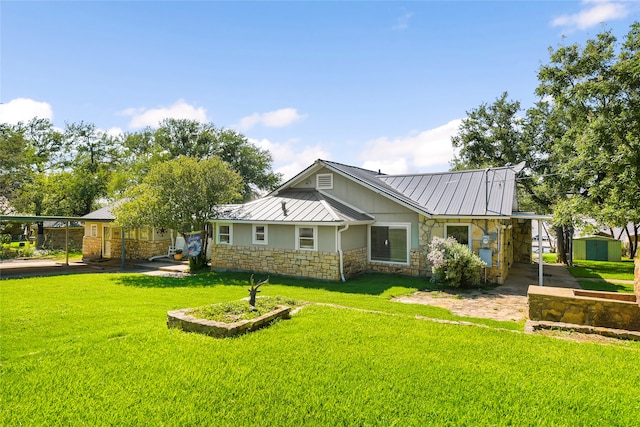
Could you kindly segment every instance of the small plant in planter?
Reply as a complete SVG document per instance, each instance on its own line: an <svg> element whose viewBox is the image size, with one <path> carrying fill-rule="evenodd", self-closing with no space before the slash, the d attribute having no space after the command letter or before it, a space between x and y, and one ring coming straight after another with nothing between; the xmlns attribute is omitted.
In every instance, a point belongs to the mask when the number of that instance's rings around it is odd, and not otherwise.
<svg viewBox="0 0 640 427"><path fill-rule="evenodd" d="M251 286L248 290L249 292L249 309L252 311L256 311L256 295L260 292L258 288L266 283L269 283L269 279L268 277L264 280L256 285L253 280L253 273L250 280Z"/></svg>
<svg viewBox="0 0 640 427"><path fill-rule="evenodd" d="M176 249L174 255L174 259L177 260L181 260L183 256L182 254L183 250L181 249Z"/></svg>

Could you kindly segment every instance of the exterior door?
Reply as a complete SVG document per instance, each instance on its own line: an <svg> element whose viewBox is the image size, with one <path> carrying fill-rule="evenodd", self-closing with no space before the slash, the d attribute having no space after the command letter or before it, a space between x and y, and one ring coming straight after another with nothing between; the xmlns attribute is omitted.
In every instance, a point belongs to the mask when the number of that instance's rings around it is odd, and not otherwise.
<svg viewBox="0 0 640 427"><path fill-rule="evenodd" d="M593 260L608 261L608 242L599 240L586 240L586 258L589 260Z"/></svg>
<svg viewBox="0 0 640 427"><path fill-rule="evenodd" d="M105 225L104 227L103 225L103 257L106 258L110 258L111 256L111 232L110 227Z"/></svg>

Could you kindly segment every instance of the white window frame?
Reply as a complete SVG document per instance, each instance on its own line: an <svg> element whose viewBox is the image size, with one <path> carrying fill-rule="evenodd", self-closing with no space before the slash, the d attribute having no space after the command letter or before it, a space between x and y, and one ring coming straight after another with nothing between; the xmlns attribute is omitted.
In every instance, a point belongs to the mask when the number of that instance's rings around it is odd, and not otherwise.
<svg viewBox="0 0 640 427"><path fill-rule="evenodd" d="M380 222L378 223L370 224L367 228L368 239L367 248L367 256L369 262L392 264L410 265L411 258L410 253L412 244L411 243L411 223ZM406 230L407 247L406 248L406 262L396 261L377 260L373 260L372 257L371 228L374 227L403 228Z"/></svg>
<svg viewBox="0 0 640 427"><path fill-rule="evenodd" d="M253 224L252 227L252 240L253 244L263 245L267 245L268 243L268 225L266 224ZM258 233L257 227L263 227L263 240L259 240L257 237Z"/></svg>
<svg viewBox="0 0 640 427"><path fill-rule="evenodd" d="M333 189L333 173L327 173L323 174L317 174L316 177L316 189L321 190L329 190ZM323 185L323 180L327 180L329 181L329 185Z"/></svg>
<svg viewBox="0 0 640 427"><path fill-rule="evenodd" d="M295 246L296 250L300 250L317 251L318 243L318 227L314 226L296 225L295 232ZM300 233L301 229L306 229L309 228L313 230L313 248L301 247L300 244L300 238L301 240ZM309 239L308 237L304 237L305 239Z"/></svg>
<svg viewBox="0 0 640 427"><path fill-rule="evenodd" d="M445 240L448 236L447 232L449 227L464 226L468 227L468 246L471 251L472 249L472 224L470 223L446 223L444 229L444 236Z"/></svg>
<svg viewBox="0 0 640 427"><path fill-rule="evenodd" d="M217 223L216 226L216 242L217 244L228 245L232 245L233 243L233 224L231 223ZM229 227L228 238L229 242L221 241L221 238L220 240L221 235L227 235L227 233L222 234L220 231L221 226L222 227L226 227L227 226Z"/></svg>
<svg viewBox="0 0 640 427"><path fill-rule="evenodd" d="M98 237L98 225L96 224L91 224L90 229L90 236L93 237Z"/></svg>

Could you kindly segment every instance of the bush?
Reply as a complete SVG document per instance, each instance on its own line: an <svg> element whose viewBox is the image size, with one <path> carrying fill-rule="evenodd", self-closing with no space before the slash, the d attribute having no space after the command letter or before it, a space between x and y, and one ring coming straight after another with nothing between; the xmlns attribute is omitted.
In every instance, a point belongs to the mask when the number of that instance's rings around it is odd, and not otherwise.
<svg viewBox="0 0 640 427"><path fill-rule="evenodd" d="M454 238L450 237L446 239L434 237L429 245L429 252L427 256L428 260L432 263L432 274L431 281L438 283L445 283L450 286L457 287L475 286L481 284L481 268L487 265L465 245L459 244Z"/></svg>
<svg viewBox="0 0 640 427"><path fill-rule="evenodd" d="M11 235L12 234L0 234L0 244L10 244L12 240Z"/></svg>

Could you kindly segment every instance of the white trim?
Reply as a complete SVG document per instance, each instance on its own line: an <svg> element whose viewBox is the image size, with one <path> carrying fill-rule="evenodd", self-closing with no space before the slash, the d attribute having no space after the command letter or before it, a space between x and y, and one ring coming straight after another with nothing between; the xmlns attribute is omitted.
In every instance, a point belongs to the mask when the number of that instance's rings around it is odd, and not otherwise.
<svg viewBox="0 0 640 427"><path fill-rule="evenodd" d="M295 250L302 250L317 251L318 241L318 226L305 226L295 225ZM311 228L313 231L313 248L300 247L300 228ZM305 238L308 239L310 238Z"/></svg>
<svg viewBox="0 0 640 427"><path fill-rule="evenodd" d="M409 222L378 222L371 224L367 227L367 258L368 262L376 262L390 264L410 265L410 253L412 244L411 243L411 232L412 224ZM375 227L404 228L406 232L406 262L396 261L374 260L371 256L371 251L372 247L371 242L371 227Z"/></svg>
<svg viewBox="0 0 640 427"><path fill-rule="evenodd" d="M472 249L472 225L474 224L468 223L445 223L444 228L444 233L443 238L447 239L447 230L449 226L453 227L458 226L466 226L468 229L468 246L471 251Z"/></svg>
<svg viewBox="0 0 640 427"><path fill-rule="evenodd" d="M262 245L267 245L268 243L268 225L266 224L252 224L252 242L253 244ZM259 240L255 237L257 237L257 227L263 227L264 230L262 234L263 234L263 240Z"/></svg>
<svg viewBox="0 0 640 427"><path fill-rule="evenodd" d="M233 224L231 223L223 222L221 223L216 223L216 242L217 244L226 245L232 245L233 243ZM220 239L221 234L220 231L220 227L222 226L227 226L229 227L228 236L228 242L222 241ZM223 234L227 236L227 233Z"/></svg>

